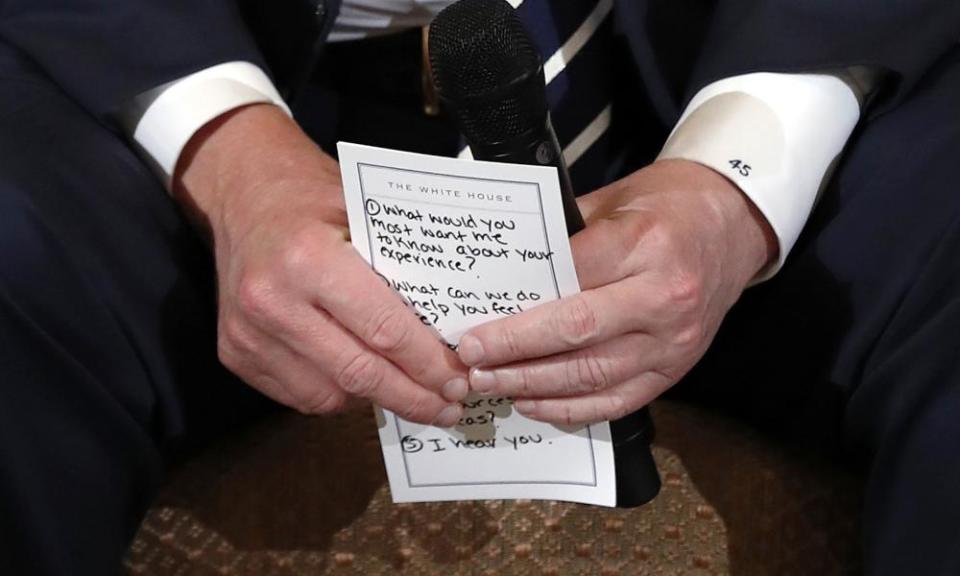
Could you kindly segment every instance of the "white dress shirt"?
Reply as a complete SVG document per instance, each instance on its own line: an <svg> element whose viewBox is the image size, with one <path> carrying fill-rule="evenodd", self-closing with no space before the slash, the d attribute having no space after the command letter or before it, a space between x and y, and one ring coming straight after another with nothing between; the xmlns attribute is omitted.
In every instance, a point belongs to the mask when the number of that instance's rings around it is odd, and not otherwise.
<svg viewBox="0 0 960 576"><path fill-rule="evenodd" d="M329 37L328 41L334 42L354 40L427 25L445 7L451 4L456 0L343 0L340 12ZM515 9L525 0L507 0Z"/></svg>
<svg viewBox="0 0 960 576"><path fill-rule="evenodd" d="M865 75L845 71L834 74L788 74L756 73L727 78L706 86L690 101L658 158L680 158L703 164L728 177L747 195L768 221L779 242L779 260L764 273L763 278L771 277L784 262L813 208L819 192L859 119ZM169 188L179 155L191 137L206 123L231 109L254 103L272 103L290 112L265 72L247 62L227 62L195 73L147 92L131 104L129 132L135 142ZM451 0L346 0L333 29L333 40L347 40L425 24Z"/></svg>
<svg viewBox="0 0 960 576"><path fill-rule="evenodd" d="M659 155L660 159L678 158L693 161L711 168L729 178L754 204L764 216L777 237L779 248L778 260L762 274L761 280L771 277L783 264L799 235L833 166L859 119L860 99L852 86L838 75L754 73L720 80L703 88L689 103Z"/></svg>
<svg viewBox="0 0 960 576"><path fill-rule="evenodd" d="M427 25L446 6L453 3L453 0L346 0L341 4L340 12L328 40L333 42L354 40Z"/></svg>

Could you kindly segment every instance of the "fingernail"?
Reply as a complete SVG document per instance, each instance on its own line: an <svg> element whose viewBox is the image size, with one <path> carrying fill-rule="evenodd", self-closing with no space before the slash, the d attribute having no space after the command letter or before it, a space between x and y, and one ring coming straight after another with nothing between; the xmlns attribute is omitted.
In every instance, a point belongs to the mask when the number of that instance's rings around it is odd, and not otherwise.
<svg viewBox="0 0 960 576"><path fill-rule="evenodd" d="M433 425L439 427L448 428L454 426L459 420L462 414L462 408L458 403L445 407L434 420Z"/></svg>
<svg viewBox="0 0 960 576"><path fill-rule="evenodd" d="M471 335L465 335L460 339L458 351L461 359L464 363L471 366L479 364L482 360L485 352L481 343L477 338Z"/></svg>
<svg viewBox="0 0 960 576"><path fill-rule="evenodd" d="M489 370L475 369L470 372L470 384L472 389L477 392L483 394L490 392L494 387L497 381L496 377L492 371Z"/></svg>
<svg viewBox="0 0 960 576"><path fill-rule="evenodd" d="M518 412L525 414L530 414L536 411L536 402L529 400L521 400L515 402L514 406Z"/></svg>
<svg viewBox="0 0 960 576"><path fill-rule="evenodd" d="M452 402L458 402L464 399L469 392L468 382L462 378L455 378L442 385L442 395L445 400Z"/></svg>

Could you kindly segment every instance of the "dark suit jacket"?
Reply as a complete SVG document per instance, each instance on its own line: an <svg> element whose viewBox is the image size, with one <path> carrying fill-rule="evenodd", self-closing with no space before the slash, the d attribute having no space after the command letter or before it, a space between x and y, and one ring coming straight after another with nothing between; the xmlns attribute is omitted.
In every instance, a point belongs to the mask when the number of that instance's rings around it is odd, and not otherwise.
<svg viewBox="0 0 960 576"><path fill-rule="evenodd" d="M675 121L685 102L701 87L718 78L754 71L789 71L824 70L859 64L879 67L890 74L875 110L889 109L904 97L938 58L960 39L960 3L955 0L670 0L616 0L616 26L629 48L636 72L653 108L665 126ZM0 0L0 40L14 46L32 58L65 92L106 125L113 125L112 114L138 93L225 60L247 60L269 69L285 94L295 94L307 75L340 8L338 0Z"/></svg>

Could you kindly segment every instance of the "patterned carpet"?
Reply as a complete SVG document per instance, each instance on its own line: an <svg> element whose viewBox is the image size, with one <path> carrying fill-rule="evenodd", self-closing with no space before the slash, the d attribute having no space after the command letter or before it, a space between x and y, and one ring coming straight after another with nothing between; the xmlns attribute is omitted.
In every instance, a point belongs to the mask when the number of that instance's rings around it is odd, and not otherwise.
<svg viewBox="0 0 960 576"><path fill-rule="evenodd" d="M130 575L421 575L453 576L520 575L814 575L855 574L859 572L857 512L860 489L858 480L808 456L794 454L735 423L692 406L660 401L654 412L659 432L654 452L665 483L661 495L651 504L634 510L614 510L557 502L503 501L396 505L390 502L372 412L365 410L329 418L307 418L292 414L277 415L221 445L214 446L176 471L154 508L150 511L127 557Z"/></svg>

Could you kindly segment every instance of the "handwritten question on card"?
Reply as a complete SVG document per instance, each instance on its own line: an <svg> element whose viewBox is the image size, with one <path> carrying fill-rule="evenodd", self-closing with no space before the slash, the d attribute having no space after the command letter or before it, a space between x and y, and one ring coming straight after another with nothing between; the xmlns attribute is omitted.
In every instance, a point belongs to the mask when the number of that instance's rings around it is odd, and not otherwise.
<svg viewBox="0 0 960 576"><path fill-rule="evenodd" d="M548 168L464 161L340 143L339 150L352 243L386 284L397 290L415 314L453 348L465 332L478 324L521 313L537 305L574 294L579 290L567 239L556 172ZM394 501L508 498L544 498L613 505L615 498L612 449L607 424L564 429L530 420L513 411L511 399L470 397L464 403L465 412L459 423L450 430L415 424L384 411L379 433Z"/></svg>

